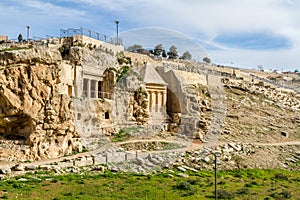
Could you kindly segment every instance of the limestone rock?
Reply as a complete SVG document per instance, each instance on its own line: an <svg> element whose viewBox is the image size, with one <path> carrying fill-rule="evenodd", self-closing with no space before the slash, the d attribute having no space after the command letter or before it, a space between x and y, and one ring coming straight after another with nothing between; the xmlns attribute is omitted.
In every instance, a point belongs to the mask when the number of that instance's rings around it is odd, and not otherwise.
<svg viewBox="0 0 300 200"><path fill-rule="evenodd" d="M24 165L20 163L21 164L17 164L14 166L12 168L13 171L24 171L25 169Z"/></svg>
<svg viewBox="0 0 300 200"><path fill-rule="evenodd" d="M11 172L11 168L8 166L4 166L0 168L0 174L10 174Z"/></svg>
<svg viewBox="0 0 300 200"><path fill-rule="evenodd" d="M4 69L0 71L0 136L5 139L9 139L16 143L20 143L21 147L13 146L13 149L9 148L5 148L5 152L0 155L1 159L10 156L17 160L33 160L51 158L62 156L75 150L81 150L82 148L77 132L74 126L73 116L73 112L70 106L71 99L68 95L64 95L57 92L61 82L57 81L62 69L62 58L60 53L57 49L41 47L35 47L24 50L12 51L5 51L0 53L0 61L1 65ZM3 146L8 146L9 140L3 140Z"/></svg>

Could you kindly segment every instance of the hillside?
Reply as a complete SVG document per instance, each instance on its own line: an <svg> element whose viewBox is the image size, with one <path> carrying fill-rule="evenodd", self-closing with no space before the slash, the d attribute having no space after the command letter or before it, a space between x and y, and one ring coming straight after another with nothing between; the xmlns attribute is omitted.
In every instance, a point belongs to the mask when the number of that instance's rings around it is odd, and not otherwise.
<svg viewBox="0 0 300 200"><path fill-rule="evenodd" d="M204 169L212 167L210 162L212 150L218 150L222 152L221 160L226 164L221 165L224 169L245 168L278 168L299 169L300 151L300 97L298 89L298 76L290 80L281 75L280 82L273 78L275 74L271 73L229 68L178 60L154 60L148 56L128 52L122 53L121 47L92 41L88 38L75 38L69 38L51 45L34 44L5 49L0 51L0 112L0 171L5 174L8 165L11 169L18 163L28 167L25 162L30 162L34 169L43 164L56 163L57 166L79 166L115 163L110 167L124 172L129 168L138 172L152 170L155 166L168 167L187 165L195 169ZM123 161L136 159L135 166L128 167ZM282 85L282 79L288 80ZM159 157L153 159L152 154ZM199 155L204 157L198 160ZM88 152L80 154L83 150Z"/></svg>

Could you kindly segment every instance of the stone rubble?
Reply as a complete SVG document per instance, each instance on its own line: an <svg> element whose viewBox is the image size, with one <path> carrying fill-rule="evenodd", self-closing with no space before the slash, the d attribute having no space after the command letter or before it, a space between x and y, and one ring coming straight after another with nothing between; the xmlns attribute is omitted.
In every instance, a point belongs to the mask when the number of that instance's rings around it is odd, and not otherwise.
<svg viewBox="0 0 300 200"><path fill-rule="evenodd" d="M234 169L242 167L243 159L249 156L254 155L261 149L265 151L262 146L257 146L252 144L232 143L228 143L219 146L213 149L205 149L182 152L174 152L155 154L155 152L150 153L141 151L137 152L118 152L118 149L110 149L99 153L71 158L67 157L58 162L40 165L36 165L29 163L23 163L12 166L5 165L0 167L1 178L10 177L16 174L20 176L20 173L33 172L38 170L49 171L57 174L72 173L79 173L83 171L94 171L102 173L107 169L113 172L117 172L154 173L161 171L163 169L175 170L174 174L184 177L188 177L186 173L187 171L198 172L198 170L213 169L214 158L213 153L217 150L222 154L218 159L218 165L220 169ZM284 157L281 166L271 166L277 168L283 167L295 170L295 164L300 161L300 152L294 151L285 147L279 147L291 156ZM244 167L264 168L264 166L246 166L245 162Z"/></svg>
<svg viewBox="0 0 300 200"><path fill-rule="evenodd" d="M232 88L238 88L242 90L246 91L252 94L259 94L264 96L271 101L270 102L270 103L274 103L278 106L282 108L290 108L296 110L300 110L300 101L299 94L298 94L294 91L281 88L276 88L272 86L265 84L258 84L253 81L253 82L242 80L237 80L225 78L223 78L223 82L225 87Z"/></svg>

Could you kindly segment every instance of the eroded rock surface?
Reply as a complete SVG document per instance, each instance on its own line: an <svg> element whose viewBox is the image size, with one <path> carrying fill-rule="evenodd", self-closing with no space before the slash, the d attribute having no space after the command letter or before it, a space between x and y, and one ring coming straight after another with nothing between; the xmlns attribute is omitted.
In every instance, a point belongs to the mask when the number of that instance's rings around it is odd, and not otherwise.
<svg viewBox="0 0 300 200"><path fill-rule="evenodd" d="M64 155L76 151L82 151L82 146L74 125L73 115L71 107L72 103L71 99L68 95L60 94L58 90L60 83L59 79L62 63L62 58L60 52L54 49L41 47L34 47L24 50L1 52L0 57L1 68L0 73L0 140L1 144L0 149L0 158L10 158L10 160L32 160L50 158Z"/></svg>

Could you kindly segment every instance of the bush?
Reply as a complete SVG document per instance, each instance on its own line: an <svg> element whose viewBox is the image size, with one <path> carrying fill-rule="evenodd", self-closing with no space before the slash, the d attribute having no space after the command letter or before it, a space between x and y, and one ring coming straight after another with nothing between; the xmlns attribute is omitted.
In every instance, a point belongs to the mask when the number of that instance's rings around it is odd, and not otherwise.
<svg viewBox="0 0 300 200"><path fill-rule="evenodd" d="M8 195L4 194L6 195L1 196L0 198L3 199L8 199Z"/></svg>
<svg viewBox="0 0 300 200"><path fill-rule="evenodd" d="M56 179L51 179L51 181L49 182L53 183L57 183L59 181Z"/></svg>
<svg viewBox="0 0 300 200"><path fill-rule="evenodd" d="M189 179L188 181L191 185L195 185L199 183L200 181L200 179L198 178L194 178L196 179Z"/></svg>
<svg viewBox="0 0 300 200"><path fill-rule="evenodd" d="M225 190L217 190L217 195L218 199L233 199L234 198L234 194Z"/></svg>
<svg viewBox="0 0 300 200"><path fill-rule="evenodd" d="M292 197L291 192L287 191L283 191L279 193L276 192L270 195L272 197L277 200L281 200L290 199Z"/></svg>
<svg viewBox="0 0 300 200"><path fill-rule="evenodd" d="M192 188L192 186L190 182L186 181L181 181L183 182L179 182L175 187L176 189L181 190L191 190Z"/></svg>
<svg viewBox="0 0 300 200"><path fill-rule="evenodd" d="M187 192L182 195L185 196L190 196L195 194L196 193L196 189L192 186L191 181L194 185L196 182L194 182L194 178L193 180L183 181L178 183L175 187L176 189L185 191Z"/></svg>
<svg viewBox="0 0 300 200"><path fill-rule="evenodd" d="M288 176L281 173L277 173L277 175L276 173L274 177L275 179L284 180L288 180Z"/></svg>
<svg viewBox="0 0 300 200"><path fill-rule="evenodd" d="M236 193L236 194L245 195L250 193L250 190L248 188L244 187L239 189L238 189Z"/></svg>
<svg viewBox="0 0 300 200"><path fill-rule="evenodd" d="M129 134L128 131L124 130L126 129L121 129L118 133L113 135L112 142L120 142L125 140L129 138Z"/></svg>
<svg viewBox="0 0 300 200"><path fill-rule="evenodd" d="M71 192L67 192L69 193L65 193L64 196L73 196L73 193Z"/></svg>

